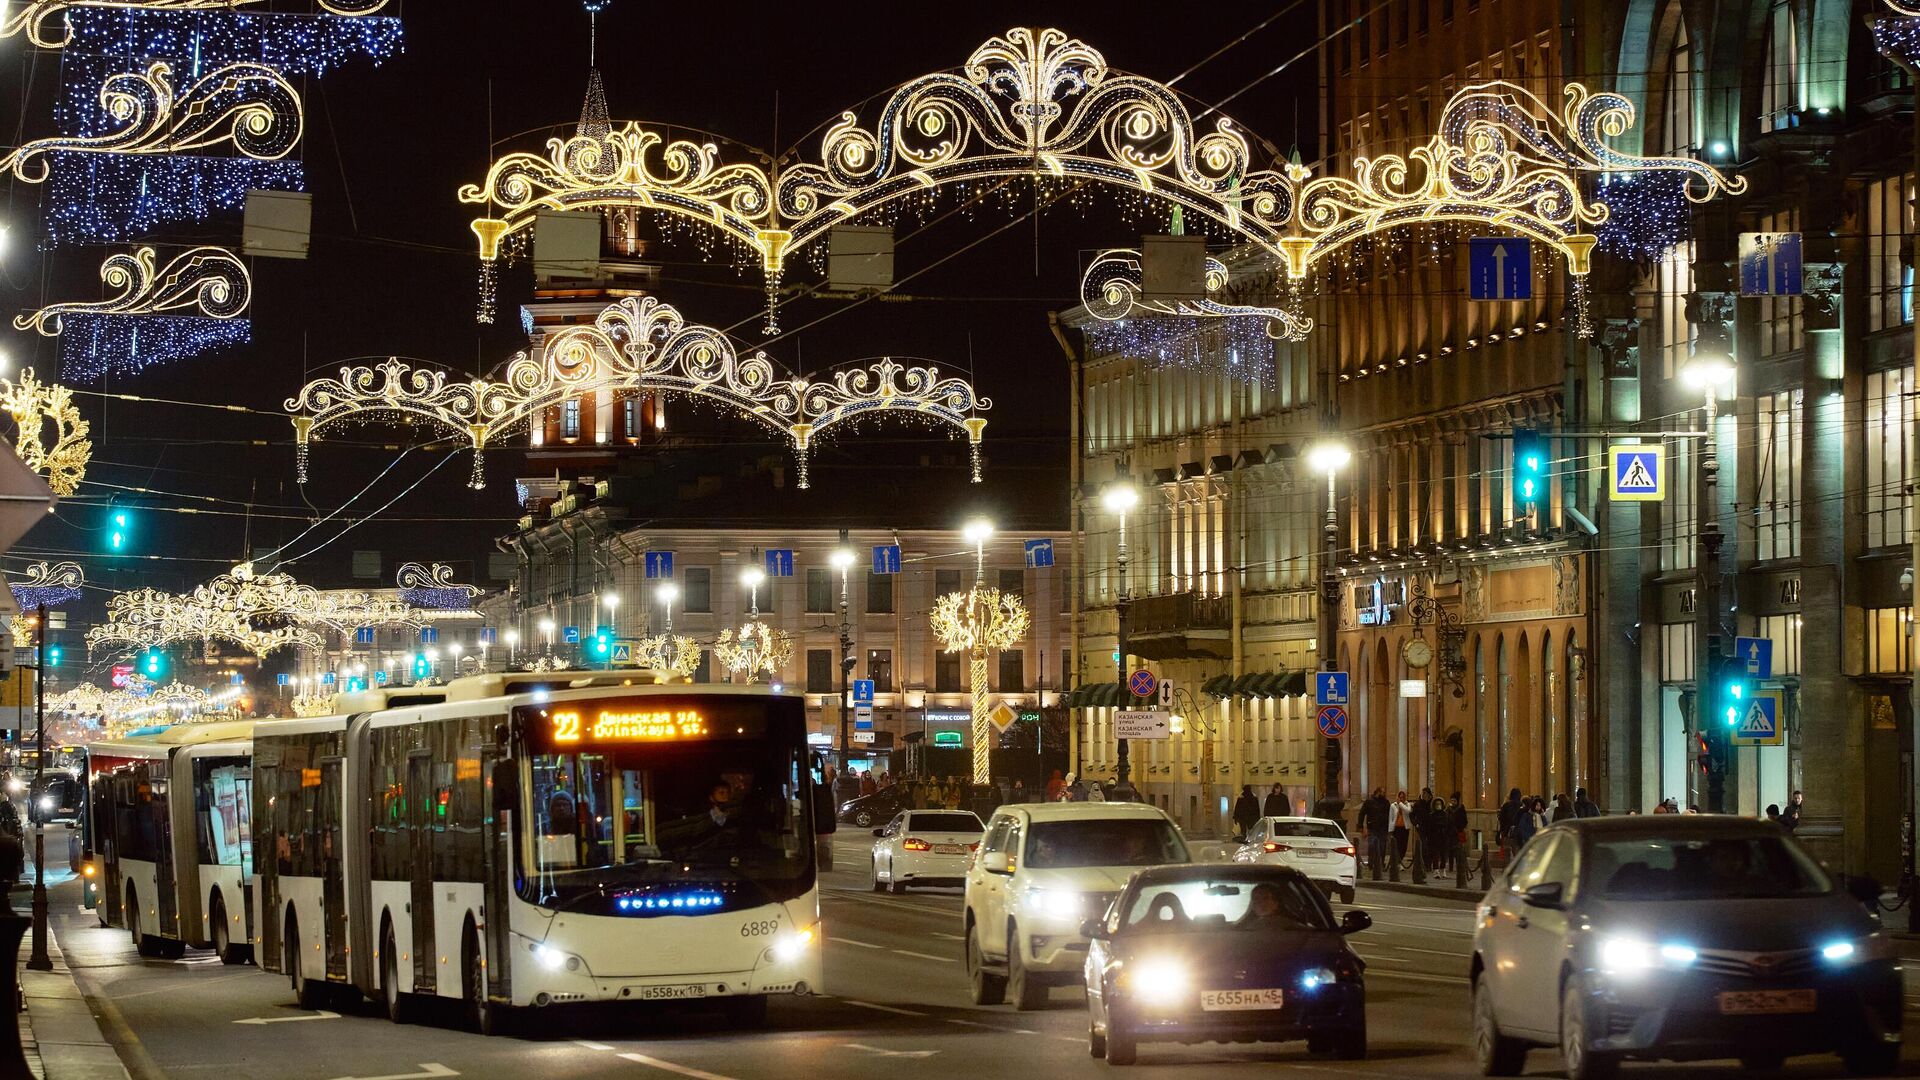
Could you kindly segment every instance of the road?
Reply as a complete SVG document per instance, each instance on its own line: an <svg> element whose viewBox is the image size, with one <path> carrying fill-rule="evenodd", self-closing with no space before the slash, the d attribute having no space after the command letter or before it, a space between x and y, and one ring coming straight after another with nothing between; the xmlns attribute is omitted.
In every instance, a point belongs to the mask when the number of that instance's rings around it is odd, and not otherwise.
<svg viewBox="0 0 1920 1080"><path fill-rule="evenodd" d="M77 911L72 884L56 890L56 933L67 960L131 1049L135 1074L184 1080L321 1080L450 1076L740 1080L800 1077L855 1080L1104 1076L1110 1067L1086 1054L1086 1011L1078 990L1055 989L1050 1009L1032 1014L970 1005L959 959L959 892L951 889L877 896L866 889L864 845L845 832L836 842L838 870L825 875L826 984L823 996L777 1001L766 1029L742 1034L697 1007L636 1006L586 1013L541 1012L524 1036L487 1039L461 1031L452 1015L433 1015L420 1025L395 1027L363 1005L320 1015L295 1009L284 980L249 967L224 967L211 954L194 952L181 961L139 960L124 933L99 928L90 913ZM1472 909L1461 902L1363 890L1359 905L1374 914L1375 927L1353 939L1367 963L1371 1054L1366 1061L1340 1062L1308 1056L1302 1045L1142 1047L1139 1076L1228 1078L1273 1076L1462 1077L1477 1075L1465 1051L1467 1000L1464 979ZM1731 1062L1687 1067L1631 1066L1627 1075L1685 1078L1741 1076ZM1835 1061L1801 1058L1787 1076L1841 1076ZM1559 1075L1557 1054L1540 1050L1530 1060L1530 1074Z"/></svg>

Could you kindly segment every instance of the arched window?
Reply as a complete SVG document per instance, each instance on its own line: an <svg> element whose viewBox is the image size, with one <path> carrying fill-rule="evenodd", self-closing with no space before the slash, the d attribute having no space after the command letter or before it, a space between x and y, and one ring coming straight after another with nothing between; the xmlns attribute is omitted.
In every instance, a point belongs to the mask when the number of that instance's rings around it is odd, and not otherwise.
<svg viewBox="0 0 1920 1080"><path fill-rule="evenodd" d="M1762 91L1760 130L1766 132L1796 126L1800 102L1798 76L1798 39L1792 0L1772 0L1766 24L1765 68L1761 78Z"/></svg>
<svg viewBox="0 0 1920 1080"><path fill-rule="evenodd" d="M1494 772L1501 785L1510 786L1517 784L1518 779L1511 771L1509 750L1512 737L1510 707L1510 691L1512 682L1506 638L1502 635L1496 638L1496 713L1497 735L1496 742L1497 766Z"/></svg>
<svg viewBox="0 0 1920 1080"><path fill-rule="evenodd" d="M1491 756L1486 719L1487 685L1485 669L1485 647L1482 638L1475 637L1473 656L1474 732L1475 759L1477 772L1475 783L1479 793L1479 806L1494 805L1489 800L1493 778L1489 764Z"/></svg>

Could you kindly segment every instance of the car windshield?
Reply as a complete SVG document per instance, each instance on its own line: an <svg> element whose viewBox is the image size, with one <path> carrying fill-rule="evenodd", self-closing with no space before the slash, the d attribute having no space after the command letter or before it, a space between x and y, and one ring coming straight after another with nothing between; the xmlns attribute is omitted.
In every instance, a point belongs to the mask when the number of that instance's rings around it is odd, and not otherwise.
<svg viewBox="0 0 1920 1080"><path fill-rule="evenodd" d="M1306 882L1297 880L1248 880L1244 878L1219 878L1147 884L1141 886L1128 903L1122 929L1136 933L1269 932L1332 929L1332 925L1322 902Z"/></svg>
<svg viewBox="0 0 1920 1080"><path fill-rule="evenodd" d="M1345 839L1344 835L1338 826L1333 823L1319 821L1303 822L1275 821L1271 823L1273 836L1298 837L1309 837L1333 839Z"/></svg>
<svg viewBox="0 0 1920 1080"><path fill-rule="evenodd" d="M915 830L948 833L979 834L984 830L981 822L973 813L959 812L915 812L911 815L908 827Z"/></svg>
<svg viewBox="0 0 1920 1080"><path fill-rule="evenodd" d="M1026 850L1026 866L1036 869L1105 866L1150 866L1189 862L1187 847L1169 820L1147 817L1037 821L1030 826Z"/></svg>
<svg viewBox="0 0 1920 1080"><path fill-rule="evenodd" d="M1690 838L1644 837L1594 840L1583 879L1594 882L1602 898L1620 900L1764 899L1824 895L1833 889L1832 881L1810 857L1780 836L1703 836Z"/></svg>

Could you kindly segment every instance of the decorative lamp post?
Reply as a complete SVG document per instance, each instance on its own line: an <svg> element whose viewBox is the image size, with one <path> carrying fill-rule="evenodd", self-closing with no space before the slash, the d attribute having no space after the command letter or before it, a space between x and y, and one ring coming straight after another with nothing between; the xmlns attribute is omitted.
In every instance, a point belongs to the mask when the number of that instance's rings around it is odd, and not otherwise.
<svg viewBox="0 0 1920 1080"><path fill-rule="evenodd" d="M758 614L757 603L757 591L760 585L765 582L766 576L764 570L756 566L750 566L741 573L740 582L750 591L750 619L757 619Z"/></svg>
<svg viewBox="0 0 1920 1080"><path fill-rule="evenodd" d="M840 677L839 728L839 771L842 776L846 773L850 751L850 739L848 705L850 676L854 666L850 619L849 588L850 569L855 560L854 552L844 546L847 533L843 530L841 534L842 545L830 554L830 565L839 572L841 578L839 654Z"/></svg>
<svg viewBox="0 0 1920 1080"><path fill-rule="evenodd" d="M655 594L664 611L664 634L649 637L638 646L642 666L651 667L657 672L669 673L688 679L697 670L700 655L697 643L691 638L675 636L672 625L672 607L679 594L678 587L669 581L658 585Z"/></svg>
<svg viewBox="0 0 1920 1080"><path fill-rule="evenodd" d="M439 651L437 647L428 646L423 651L428 667L428 676L429 680L438 676Z"/></svg>
<svg viewBox="0 0 1920 1080"><path fill-rule="evenodd" d="M607 669L611 670L613 666L612 638L617 636L616 623L616 611L620 602L618 594L609 592L603 596L601 602L606 610L606 629L609 638L605 663Z"/></svg>
<svg viewBox="0 0 1920 1080"><path fill-rule="evenodd" d="M1126 521L1128 513L1139 504L1139 492L1130 482L1121 481L1107 486L1101 497L1103 507L1118 518L1117 558L1118 586L1116 605L1116 674L1120 697L1116 699L1120 708L1133 702L1127 687L1129 655L1128 642L1128 618L1130 606L1130 591L1127 572L1128 560ZM1112 797L1117 800L1132 801L1136 794L1130 780L1130 750L1129 739L1116 739L1116 781Z"/></svg>
<svg viewBox="0 0 1920 1080"><path fill-rule="evenodd" d="M517 646L521 637L517 629L509 629L503 634L509 650L508 670L514 669L517 661Z"/></svg>
<svg viewBox="0 0 1920 1080"><path fill-rule="evenodd" d="M1307 453L1307 463L1312 470L1325 475L1327 484L1321 564L1321 600L1319 642L1321 671L1335 671L1337 662L1337 638L1340 589L1336 573L1339 532L1337 508L1337 477L1351 461L1352 451L1343 441L1324 440L1311 445ZM1342 764L1338 739L1324 738L1318 743L1322 799L1339 799L1341 795L1340 773Z"/></svg>
<svg viewBox="0 0 1920 1080"><path fill-rule="evenodd" d="M463 646L456 641L448 646L452 676L457 678L460 674L460 663L464 650Z"/></svg>
<svg viewBox="0 0 1920 1080"><path fill-rule="evenodd" d="M538 624L538 628L544 637L545 641L545 653L549 658L553 655L554 637L556 625L552 618L542 618Z"/></svg>
<svg viewBox="0 0 1920 1080"><path fill-rule="evenodd" d="M1696 514L1698 522L1695 610L1695 704L1691 712L1690 745L1698 746L1703 738L1719 745L1727 734L1704 720L1711 703L1718 700L1718 667L1721 651L1719 614L1720 552L1723 540L1717 514L1717 433L1718 399L1721 389L1732 385L1738 372L1730 357L1709 352L1694 355L1682 368L1681 375L1687 385L1703 393L1705 412L1704 436L1701 443ZM1717 767L1709 757L1705 792L1689 791L1689 803L1711 813L1723 812L1727 774L1734 756L1724 754L1725 768ZM1690 788L1701 774L1689 768Z"/></svg>
<svg viewBox="0 0 1920 1080"><path fill-rule="evenodd" d="M931 630L948 652L967 652L970 657L970 683L972 714L972 783L982 786L990 781L989 733L991 729L987 714L988 682L986 657L994 652L1012 647L1024 638L1032 621L1020 597L984 585L984 543L992 534L992 524L977 519L964 527L963 536L976 547L976 583L970 590L936 597L930 617Z"/></svg>

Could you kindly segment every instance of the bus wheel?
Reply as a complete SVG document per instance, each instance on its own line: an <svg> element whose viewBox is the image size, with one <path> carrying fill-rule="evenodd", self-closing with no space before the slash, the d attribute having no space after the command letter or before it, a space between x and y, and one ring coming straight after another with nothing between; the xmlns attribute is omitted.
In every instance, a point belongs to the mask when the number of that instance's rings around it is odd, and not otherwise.
<svg viewBox="0 0 1920 1080"><path fill-rule="evenodd" d="M139 956L147 956L147 951L140 928L140 911L137 899L137 893L133 887L129 886L125 893L123 914L125 924L130 934L132 942Z"/></svg>
<svg viewBox="0 0 1920 1080"><path fill-rule="evenodd" d="M512 1016L510 1007L493 1002L487 997L486 974L481 951L474 933L470 929L465 936L463 969L464 973L463 988L468 1025L472 1030L484 1036L503 1035L509 1032Z"/></svg>
<svg viewBox="0 0 1920 1080"><path fill-rule="evenodd" d="M210 905L209 919L211 926L212 947L225 965L240 965L247 962L251 950L246 946L237 946L232 942L227 913L222 898L216 893Z"/></svg>
<svg viewBox="0 0 1920 1080"><path fill-rule="evenodd" d="M381 1002L390 1021L397 1024L412 1023L414 1011L410 997L399 990L398 954L390 923L384 931L381 949Z"/></svg>
<svg viewBox="0 0 1920 1080"><path fill-rule="evenodd" d="M302 957L297 920L289 916L287 921L284 939L285 961L292 991L300 1008L315 1011L321 1010L326 1003L326 989L324 983L308 979L304 975L301 962Z"/></svg>

